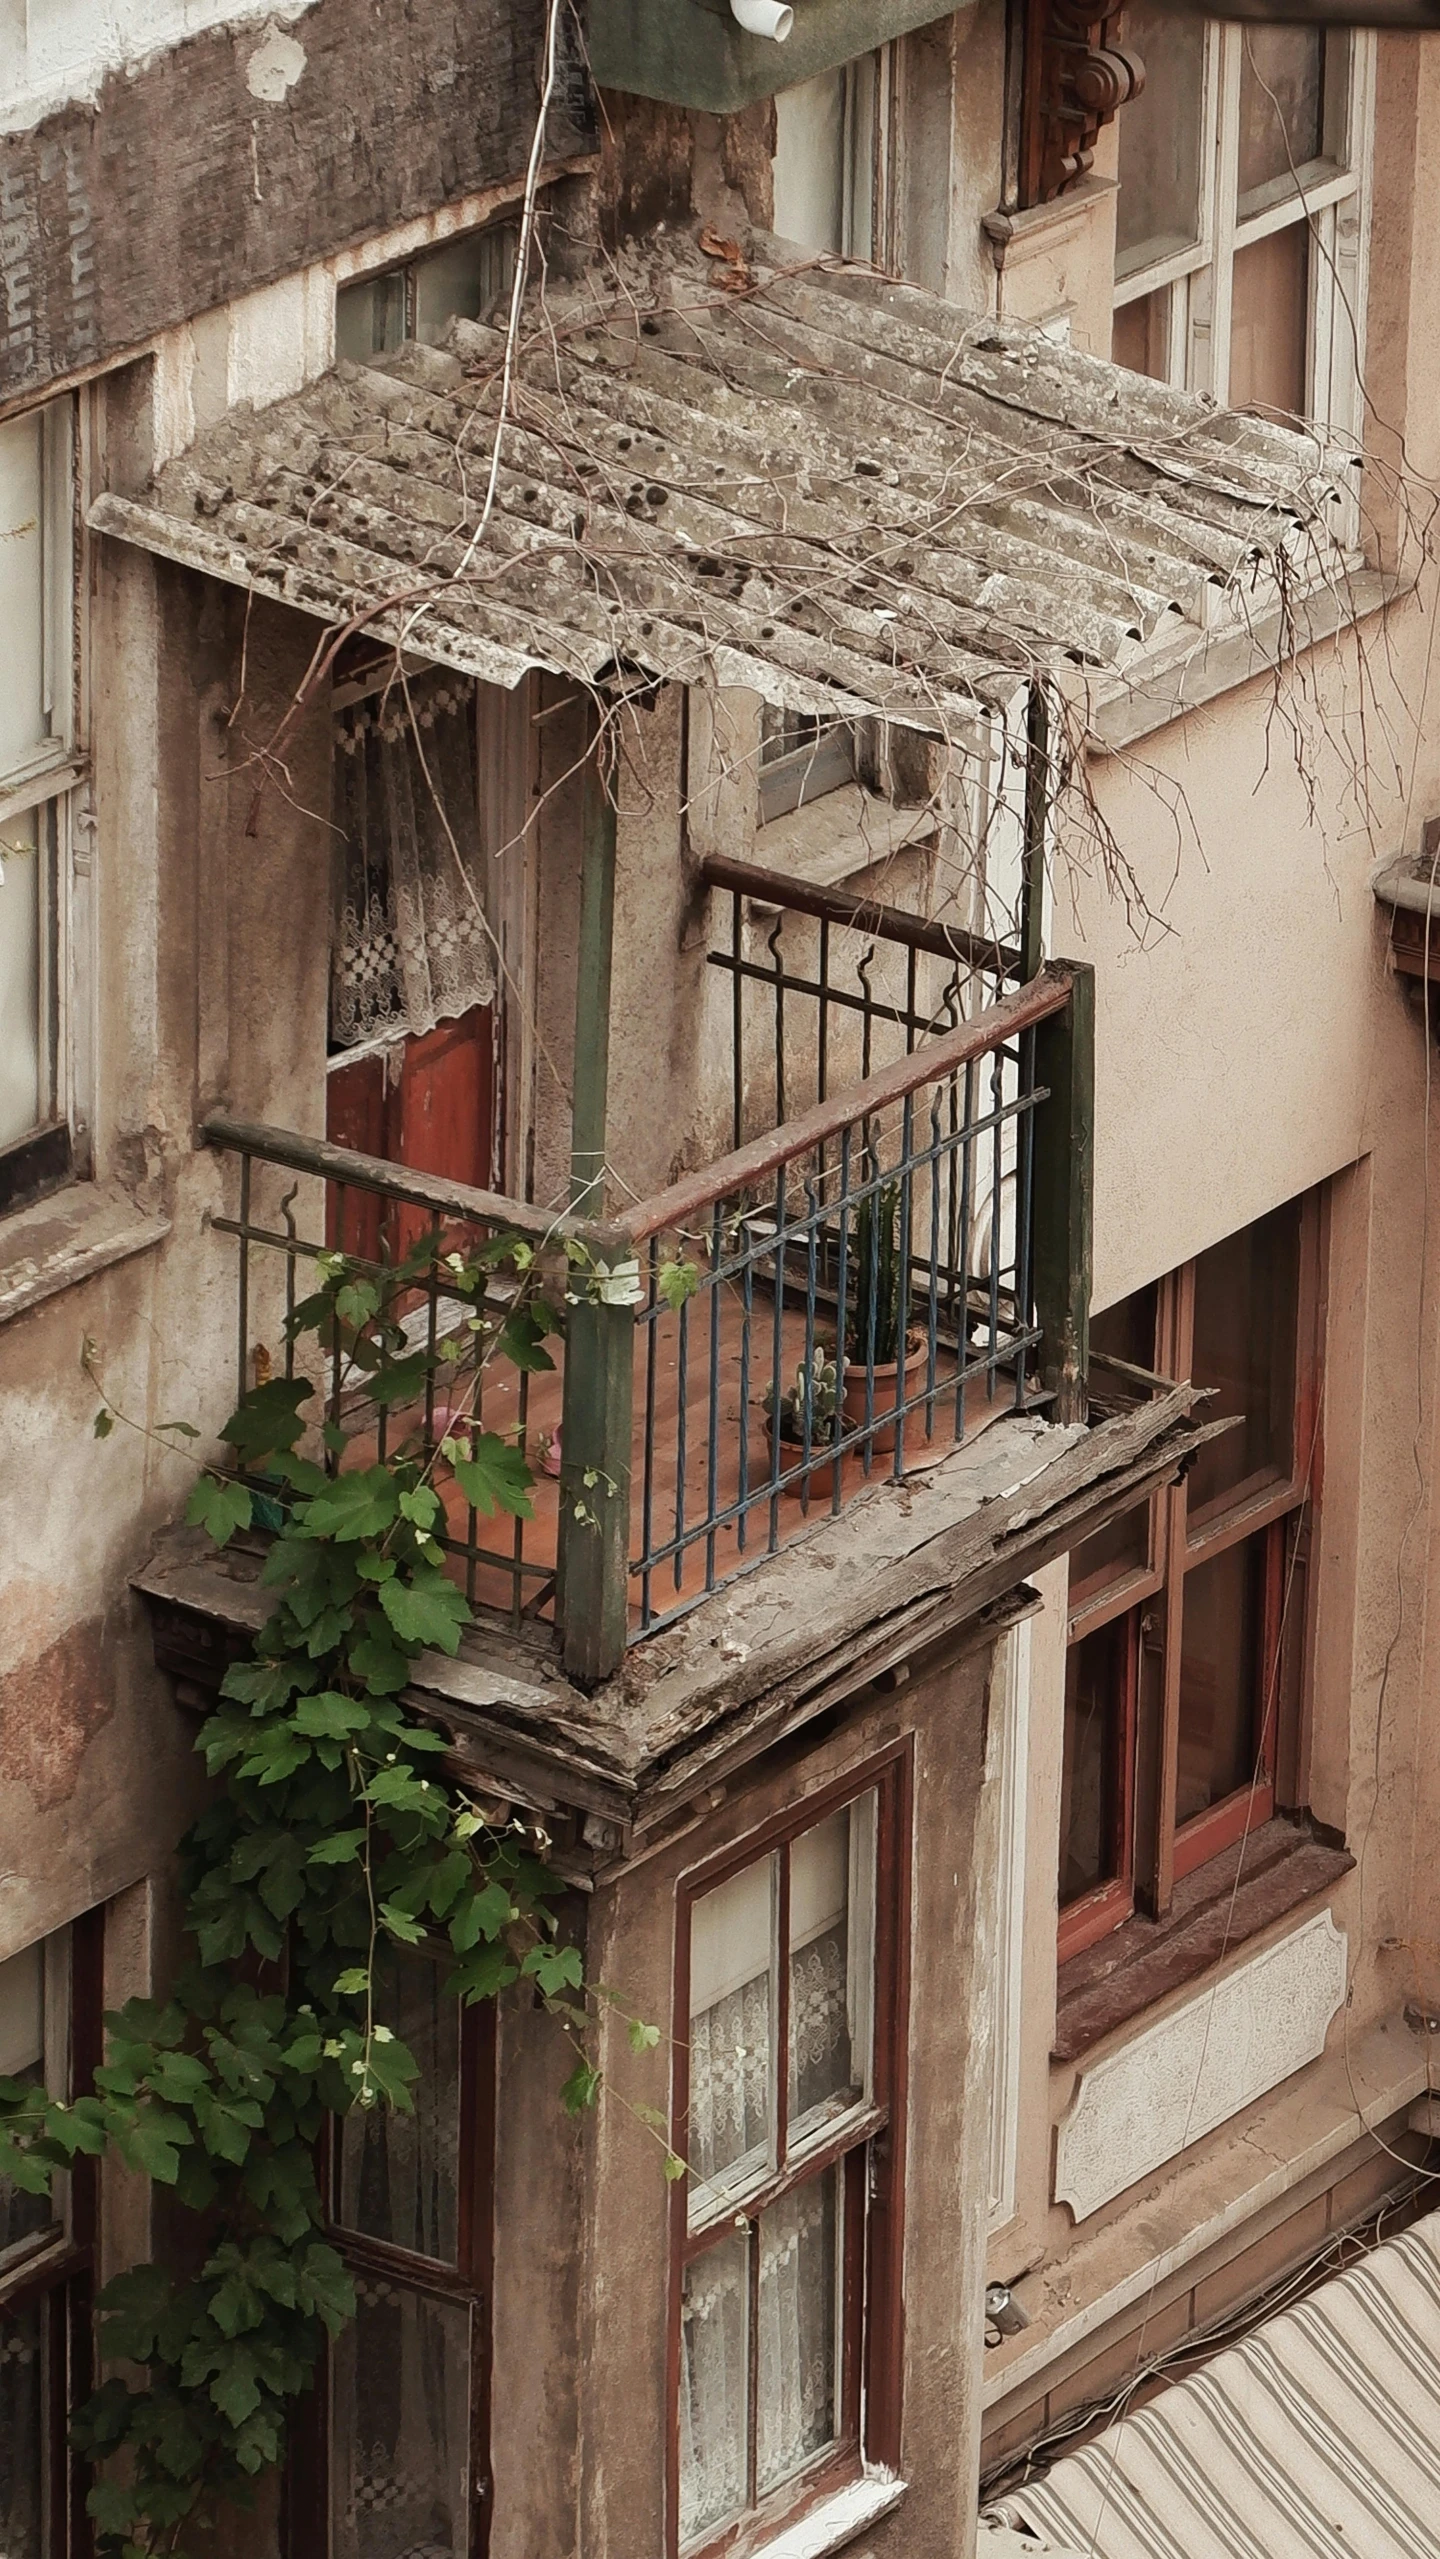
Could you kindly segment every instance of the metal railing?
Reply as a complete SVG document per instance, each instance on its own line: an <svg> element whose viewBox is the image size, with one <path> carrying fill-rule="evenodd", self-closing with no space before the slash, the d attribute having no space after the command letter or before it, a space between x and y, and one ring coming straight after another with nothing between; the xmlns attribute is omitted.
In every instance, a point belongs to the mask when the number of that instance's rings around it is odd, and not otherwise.
<svg viewBox="0 0 1440 2559"><path fill-rule="evenodd" d="M448 1257L476 1258L499 1238L517 1235L536 1250L562 1243L569 1221L549 1217L532 1206L274 1127L211 1117L202 1130L207 1144L240 1158L238 1214L211 1216L211 1226L238 1239L236 1370L237 1403L266 1376L296 1374L294 1323L302 1271L338 1249L354 1274L393 1281L396 1263L404 1259L407 1275L396 1318L420 1372L416 1395L408 1403L375 1402L367 1393L366 1373L334 1345L319 1385L319 1410L303 1415L307 1424L341 1426L362 1456L382 1463L402 1441L432 1467L459 1410L470 1428L499 1431L541 1467L538 1521L483 1522L442 1462L436 1471L445 1487L444 1520L435 1530L471 1603L503 1610L513 1622L552 1612L556 1577L555 1523L543 1492L546 1449L558 1438L560 1342L551 1338L556 1376L485 1358L468 1326L477 1315L501 1326L517 1288L502 1266L488 1279L483 1298L457 1285ZM295 1207L303 1189L308 1212L306 1233ZM545 1413L532 1410L543 1378ZM327 1447L323 1461L332 1472L338 1460ZM372 1249L355 1249L357 1233Z"/></svg>
<svg viewBox="0 0 1440 2559"><path fill-rule="evenodd" d="M621 1230L643 1258L633 1552L639 1632L652 1631L767 1554L820 1508L836 1514L866 1481L902 1478L998 1408L1023 1409L1037 1391L1031 1212L1035 1116L1049 1095L1034 1072L1037 1025L1067 1011L1069 978L1052 974L631 1212Z"/></svg>
<svg viewBox="0 0 1440 2559"><path fill-rule="evenodd" d="M351 1268L383 1273L408 1253L401 1317L418 1380L408 1407L368 1403L365 1380L332 1355L319 1402L365 1458L383 1458L403 1434L431 1460L446 1509L439 1535L471 1604L521 1621L553 1618L570 1674L592 1684L615 1669L628 1643L668 1623L873 1481L900 1480L988 1418L1050 1394L1068 1419L1083 1409L1088 1263L1090 971L1057 962L989 1008L825 1098L611 1223L582 1222L269 1127L212 1118L205 1139L240 1160L238 1212L211 1221L238 1241L237 1389L296 1357L291 1326L304 1267L361 1232L353 1202L364 1201L378 1259L346 1250ZM546 1294L565 1305L551 1370L509 1366L494 1346L516 1278L504 1263L487 1275L483 1302L459 1286L447 1256L475 1252L510 1234L551 1265ZM443 1451L459 1404L469 1426L497 1432L520 1447L535 1474L532 1520L481 1520L449 1479ZM488 1358L468 1324L481 1311Z"/></svg>

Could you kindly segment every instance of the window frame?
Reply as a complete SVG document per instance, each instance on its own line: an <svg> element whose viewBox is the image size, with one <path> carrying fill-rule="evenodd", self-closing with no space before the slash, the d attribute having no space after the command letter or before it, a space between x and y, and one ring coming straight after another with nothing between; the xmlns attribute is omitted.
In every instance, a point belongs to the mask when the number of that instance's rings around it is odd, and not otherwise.
<svg viewBox="0 0 1440 2559"><path fill-rule="evenodd" d="M872 2044L870 2098L802 2146L799 2158L739 2193L723 2190L712 2212L692 2225L689 2176L671 2188L666 2392L665 2559L744 2559L842 2484L879 2465L899 2470L903 2342L902 2272L913 1816L913 1743L909 1736L783 1811L677 1883L673 1977L671 2145L684 2159L688 2135L691 1918L696 1901L871 1792L876 1796L872 1929ZM837 2371L841 2432L797 2474L703 2536L682 2545L679 2536L683 2280L687 2266L745 2223L751 2235L753 2300L760 2216L782 2198L833 2169L838 2172L845 2223L841 2239L841 2332ZM757 2384L753 2323L749 2412L754 2423ZM786 2022L783 2005L776 2026L777 2047Z"/></svg>
<svg viewBox="0 0 1440 2559"><path fill-rule="evenodd" d="M493 2343L494 2177L498 2037L493 2000L460 2007L459 2109L457 2131L457 2235L454 2261L431 2258L351 2228L337 2219L344 2122L333 2117L321 2139L318 2167L327 2239L354 2273L381 2276L426 2299L468 2308L469 2406L467 2559L483 2559L489 2543L493 2490L490 2431ZM299 2559L326 2559L333 2548L331 2498L334 2463L333 2345L323 2344L309 2398L309 2423L295 2428L284 2494L284 2547ZM428 1942L402 1951L408 1958L450 1968L454 1956L449 1946Z"/></svg>
<svg viewBox="0 0 1440 2559"><path fill-rule="evenodd" d="M1149 1499L1148 1564L1119 1567L1107 1580L1079 1585L1067 1606L1067 1649L1122 1618L1133 1619L1136 1692L1132 1755L1118 1776L1134 1803L1127 1868L1058 1910L1058 1961L1063 1965L1123 1924L1138 1909L1155 1919L1169 1911L1176 1884L1280 1812L1301 1810L1305 1791L1313 1604L1308 1563L1323 1476L1322 1391L1327 1203L1322 1189L1300 1197L1291 1464L1287 1475L1256 1473L1191 1517L1186 1477ZM1265 1580L1258 1643L1263 1716L1257 1772L1251 1781L1182 1824L1174 1817L1179 1776L1180 1684L1185 1585L1189 1575L1248 1542L1261 1539ZM1165 1377L1187 1378L1192 1360L1196 1264L1193 1259L1157 1283L1154 1369ZM1290 1609L1283 1605L1286 1580L1293 1586Z"/></svg>
<svg viewBox="0 0 1440 2559"><path fill-rule="evenodd" d="M1206 28L1201 134L1200 238L1151 262L1138 259L1116 273L1111 307L1117 312L1151 294L1163 292L1166 361L1160 377L1173 386L1209 394L1224 406L1229 394L1233 265L1237 254L1281 230L1306 221L1311 228L1306 335L1306 417L1336 433L1358 437L1363 423L1361 395L1370 178L1373 151L1374 35L1364 29L1327 33L1327 43L1347 46L1344 62L1327 66L1323 154L1297 168L1298 190L1287 177L1260 191L1271 199L1242 212L1237 199L1241 78L1247 32L1245 24L1209 21ZM1345 304L1356 318L1361 344L1353 344Z"/></svg>
<svg viewBox="0 0 1440 2559"><path fill-rule="evenodd" d="M401 309L401 333L393 348L384 345L370 349L370 361L382 358L417 336L422 270L465 243L492 237L510 274L502 276L496 290L502 297L510 288L520 231L513 207L487 220L473 223L412 251L407 257L344 278L336 284L334 299L335 355L340 358L341 307L346 296L358 297L386 286L398 286ZM505 257L504 243L509 239L509 259ZM363 356L349 359L363 364L367 359Z"/></svg>
<svg viewBox="0 0 1440 2559"><path fill-rule="evenodd" d="M55 2181L55 2221L18 2243L0 2266L0 2333L9 2314L38 2308L45 2373L42 2424L46 2483L40 2559L91 2559L94 2533L85 2506L89 2474L68 2443L69 2415L94 2386L92 2329L98 2225L98 2162L78 2154L71 2169ZM101 1904L44 1938L44 2075L47 2089L70 2100L93 2093L94 2074L102 2055L104 1908Z"/></svg>
<svg viewBox="0 0 1440 2559"><path fill-rule="evenodd" d="M94 821L87 756L89 652L84 600L89 572L84 500L94 472L94 403L89 393L64 393L10 414L7 426L38 415L43 425L42 666L51 734L8 773L0 774L0 825L34 816L41 878L40 1031L48 1062L40 1116L30 1129L0 1148L0 1218L90 1171L89 1113L93 1072L92 866Z"/></svg>

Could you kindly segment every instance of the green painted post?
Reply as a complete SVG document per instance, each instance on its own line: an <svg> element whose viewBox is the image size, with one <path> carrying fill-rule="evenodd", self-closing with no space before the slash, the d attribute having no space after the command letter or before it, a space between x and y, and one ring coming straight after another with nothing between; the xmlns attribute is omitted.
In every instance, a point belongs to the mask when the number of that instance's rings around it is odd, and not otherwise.
<svg viewBox="0 0 1440 2559"><path fill-rule="evenodd" d="M622 1229L593 1224L579 1231L584 1256L572 1263L564 1365L556 1603L566 1672L583 1686L593 1686L614 1673L623 1658L627 1643L635 1308L640 1296L635 1248Z"/></svg>
<svg viewBox="0 0 1440 2559"><path fill-rule="evenodd" d="M1093 1258L1094 1042L1094 969L1087 964L1059 963L1074 970L1069 1006L1038 1025L1035 1041L1035 1080L1049 1095L1035 1110L1032 1207L1033 1288L1036 1321L1042 1332L1039 1359L1041 1383L1053 1396L1052 1417L1059 1422L1084 1421L1088 1406L1089 1318Z"/></svg>
<svg viewBox="0 0 1440 2559"><path fill-rule="evenodd" d="M1045 906L1045 875L1046 826L1050 803L1049 740L1049 709L1042 686L1036 683L1031 688L1027 704L1023 824L1023 877L1021 911L1022 979L1027 982L1038 974L1044 960L1043 929Z"/></svg>
<svg viewBox="0 0 1440 2559"><path fill-rule="evenodd" d="M583 779L582 859L573 1068L571 1206L592 1217L603 1217L607 1126L608 1068L617 823L609 756L603 738L596 736L587 759Z"/></svg>

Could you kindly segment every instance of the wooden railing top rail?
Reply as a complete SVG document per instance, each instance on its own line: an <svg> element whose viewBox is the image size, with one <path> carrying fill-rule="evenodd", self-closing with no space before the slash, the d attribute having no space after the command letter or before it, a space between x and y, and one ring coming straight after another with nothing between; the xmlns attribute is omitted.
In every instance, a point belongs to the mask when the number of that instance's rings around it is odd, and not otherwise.
<svg viewBox="0 0 1440 2559"><path fill-rule="evenodd" d="M1009 1039L1066 1009L1075 975L1074 963L1049 962L1034 979L983 1012L867 1079L847 1085L813 1108L678 1182L619 1217L618 1227L635 1246L663 1232L687 1229L716 1202L751 1187L866 1117L875 1115L992 1051Z"/></svg>
<svg viewBox="0 0 1440 2559"><path fill-rule="evenodd" d="M842 891L811 885L796 877L714 854L699 865L706 884L750 895L766 904L801 912L839 927L905 945L997 977L1019 979L1023 970L1022 954L1015 947L956 926L916 917L894 906L872 899L856 899Z"/></svg>
<svg viewBox="0 0 1440 2559"><path fill-rule="evenodd" d="M421 1207L443 1217L482 1221L532 1237L562 1236L575 1232L579 1222L567 1213L554 1213L466 1184L428 1174L267 1124L236 1121L214 1114L202 1124L201 1136L212 1147L246 1154L289 1169Z"/></svg>

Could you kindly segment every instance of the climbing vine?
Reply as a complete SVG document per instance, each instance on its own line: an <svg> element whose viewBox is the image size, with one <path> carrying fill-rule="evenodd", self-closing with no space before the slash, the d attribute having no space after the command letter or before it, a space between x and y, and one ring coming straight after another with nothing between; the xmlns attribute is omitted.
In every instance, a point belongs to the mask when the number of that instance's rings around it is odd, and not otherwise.
<svg viewBox="0 0 1440 2559"><path fill-rule="evenodd" d="M276 1604L249 1657L231 1666L196 1743L218 1788L183 1845L187 1962L165 2002L133 2000L111 2017L93 2092L67 2101L25 2082L0 2080L0 2175L37 2194L79 2159L109 2153L169 2191L182 2211L178 2267L145 2264L115 2279L101 2295L100 2353L144 2378L107 2377L74 2419L74 2441L98 2473L89 2503L107 2559L180 2559L217 2503L249 2503L255 2479L282 2458L287 2413L354 2305L351 2279L327 2235L315 2164L328 2122L361 2107L411 2108L418 2064L383 2015L386 1950L446 1940L452 1993L473 2003L527 1980L577 2048L563 2101L574 2112L593 2102L601 2081L585 2038L599 2004L552 1908L560 1891L539 1828L494 1818L439 1766L446 1743L402 1703L414 1658L427 1646L454 1654L470 1611L438 1543L447 1474L480 1514L531 1514L524 1447L473 1422L488 1361L550 1368L544 1337L557 1320L539 1296L530 1246L507 1236L474 1257L446 1254L438 1274L462 1318L433 1351L412 1352L399 1317L438 1248L422 1245L387 1271L324 1255L317 1288L289 1319L297 1373L257 1384L223 1428L228 1462L200 1474L188 1516L220 1545L258 1525L274 1532L261 1575ZM340 1386L364 1387L363 1418L351 1432L302 1369L308 1344ZM419 1420L437 1364L447 1368L447 1433L437 1450ZM97 1437L128 1419L105 1395L92 1344L85 1363L102 1388ZM644 2052L658 2030L630 2019L631 2045ZM388 1415L392 1445L375 1454L376 1413Z"/></svg>

